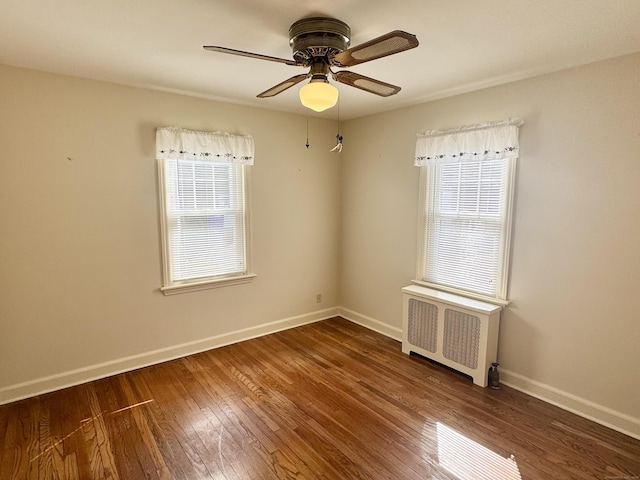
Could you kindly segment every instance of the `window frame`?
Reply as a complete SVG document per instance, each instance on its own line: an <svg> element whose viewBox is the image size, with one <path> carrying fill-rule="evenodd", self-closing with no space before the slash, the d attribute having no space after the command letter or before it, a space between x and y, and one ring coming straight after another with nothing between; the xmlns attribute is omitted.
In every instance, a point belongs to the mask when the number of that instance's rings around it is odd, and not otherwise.
<svg viewBox="0 0 640 480"><path fill-rule="evenodd" d="M436 181L435 177L436 164L420 166L419 203L418 236L418 249L415 278L412 283L456 294L463 296L506 306L510 303L508 299L508 291L511 251L511 245L517 161L517 157L501 159L507 163L507 170L505 174L504 197L504 204L503 213L500 220L501 226L501 244L500 267L497 273L498 285L495 296L486 295L461 288L431 282L424 279L422 274L425 272L427 259L426 238L427 233L426 228L427 219L429 184Z"/></svg>
<svg viewBox="0 0 640 480"><path fill-rule="evenodd" d="M171 295L175 294L247 283L257 276L252 272L251 237L251 168L247 165L237 164L241 170L244 199L244 244L245 270L241 273L173 281L171 277L171 267L170 236L167 201L166 174L166 159L157 159L158 186L160 213L160 218L163 284L160 289L164 295ZM190 162L190 160L176 160L180 162Z"/></svg>

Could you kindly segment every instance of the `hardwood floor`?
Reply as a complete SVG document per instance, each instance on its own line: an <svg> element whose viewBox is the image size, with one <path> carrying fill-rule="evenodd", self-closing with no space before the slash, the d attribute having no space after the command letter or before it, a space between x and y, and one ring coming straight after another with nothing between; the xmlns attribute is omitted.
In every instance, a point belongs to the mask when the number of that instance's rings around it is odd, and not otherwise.
<svg viewBox="0 0 640 480"><path fill-rule="evenodd" d="M577 479L640 479L640 442L508 388L494 390L477 387L470 380L422 358L401 354L400 343L339 318L335 318L18 402L0 407L0 480L9 479L330 479Z"/></svg>

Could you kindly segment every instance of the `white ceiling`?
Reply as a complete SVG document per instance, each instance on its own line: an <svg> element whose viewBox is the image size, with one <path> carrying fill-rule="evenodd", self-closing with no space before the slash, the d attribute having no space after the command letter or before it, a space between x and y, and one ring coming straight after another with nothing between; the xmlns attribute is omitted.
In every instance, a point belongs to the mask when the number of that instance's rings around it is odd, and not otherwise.
<svg viewBox="0 0 640 480"><path fill-rule="evenodd" d="M349 70L403 87L397 96L383 98L340 84L340 118L345 119L366 115L640 51L640 0L305 0L102 0L3 0L0 10L0 63L28 68L167 91L297 113L306 113L297 97L298 85L271 99L256 99L258 93L304 70L299 67L205 51L202 45L217 45L289 59L288 27L299 18L322 15L337 18L351 25L352 47L397 28L418 35L419 48L353 67ZM335 108L321 115L336 116Z"/></svg>

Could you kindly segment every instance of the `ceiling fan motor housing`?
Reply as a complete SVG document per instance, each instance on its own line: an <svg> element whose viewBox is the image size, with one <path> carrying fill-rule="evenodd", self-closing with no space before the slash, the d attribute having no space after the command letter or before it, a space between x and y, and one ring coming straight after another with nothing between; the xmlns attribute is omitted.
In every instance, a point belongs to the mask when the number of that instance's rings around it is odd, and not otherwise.
<svg viewBox="0 0 640 480"><path fill-rule="evenodd" d="M350 41L350 27L345 23L336 19L324 17L312 17L310 18L302 19L292 24L289 30L290 44L293 52L293 56L296 62L306 65L312 64L314 57L323 57L329 59L348 48Z"/></svg>

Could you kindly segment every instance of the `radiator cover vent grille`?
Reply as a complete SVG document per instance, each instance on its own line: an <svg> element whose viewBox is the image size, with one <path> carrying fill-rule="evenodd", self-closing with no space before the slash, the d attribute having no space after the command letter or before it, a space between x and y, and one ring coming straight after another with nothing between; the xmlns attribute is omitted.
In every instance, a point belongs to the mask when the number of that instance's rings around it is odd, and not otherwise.
<svg viewBox="0 0 640 480"><path fill-rule="evenodd" d="M414 299L409 299L408 337L410 343L430 352L436 353L438 326L438 308L436 305Z"/></svg>
<svg viewBox="0 0 640 480"><path fill-rule="evenodd" d="M476 369L478 365L478 356L480 336L480 320L477 316L447 308L444 313L444 330L443 353L444 357L455 362L473 369Z"/></svg>

